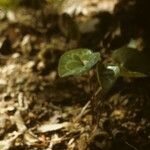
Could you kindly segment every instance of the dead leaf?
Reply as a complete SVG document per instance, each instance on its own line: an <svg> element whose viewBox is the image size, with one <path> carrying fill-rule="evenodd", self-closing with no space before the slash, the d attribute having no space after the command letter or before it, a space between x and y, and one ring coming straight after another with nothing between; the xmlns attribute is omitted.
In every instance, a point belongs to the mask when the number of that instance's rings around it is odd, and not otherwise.
<svg viewBox="0 0 150 150"><path fill-rule="evenodd" d="M70 123L68 122L59 123L53 124L51 122L47 122L37 128L38 131L43 133L46 132L50 132L54 131L59 130L66 127L70 125Z"/></svg>

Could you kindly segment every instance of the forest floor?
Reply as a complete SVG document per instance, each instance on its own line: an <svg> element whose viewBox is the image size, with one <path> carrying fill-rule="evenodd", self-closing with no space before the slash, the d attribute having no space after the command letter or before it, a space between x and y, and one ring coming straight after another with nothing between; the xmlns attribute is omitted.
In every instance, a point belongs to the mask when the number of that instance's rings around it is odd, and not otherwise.
<svg viewBox="0 0 150 150"><path fill-rule="evenodd" d="M6 12L2 11L0 13L0 98L0 150L88 150L149 150L150 144L150 88L149 79L139 79L128 81L125 79L120 79L114 89L106 97L102 99L97 96L93 97L97 87L97 83L93 76L94 71L90 71L90 75L86 75L78 77L59 78L57 71L59 58L66 50L76 48L84 47L99 50L101 41L98 36L95 26L100 19L88 14L88 8L81 10L84 12L77 12L76 22L80 25L80 33L71 28L68 32L70 25L74 26L74 21L69 18L69 20L61 15L44 12L40 10L24 9L20 9L13 11ZM100 100L102 104L98 106L97 114L95 114L93 107L99 103ZM111 11L112 3L103 9ZM93 4L90 10L95 13L93 7L97 6ZM93 118L98 118L95 123ZM92 100L94 101L92 106Z"/></svg>

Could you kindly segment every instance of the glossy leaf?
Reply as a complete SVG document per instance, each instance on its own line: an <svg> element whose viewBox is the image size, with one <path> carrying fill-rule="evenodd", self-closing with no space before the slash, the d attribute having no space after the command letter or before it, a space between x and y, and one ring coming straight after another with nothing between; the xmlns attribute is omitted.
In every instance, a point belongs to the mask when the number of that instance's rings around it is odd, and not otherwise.
<svg viewBox="0 0 150 150"><path fill-rule="evenodd" d="M104 66L103 64L99 63L97 70L97 74L100 85L102 88L104 93L107 93L112 87L115 83L117 79L120 75L120 70L118 66L112 65Z"/></svg>
<svg viewBox="0 0 150 150"><path fill-rule="evenodd" d="M87 49L76 49L68 51L61 56L60 61L59 59L58 72L60 77L64 77L72 75L81 75L83 74L92 68L100 59L100 53L98 52L92 52L91 50Z"/></svg>

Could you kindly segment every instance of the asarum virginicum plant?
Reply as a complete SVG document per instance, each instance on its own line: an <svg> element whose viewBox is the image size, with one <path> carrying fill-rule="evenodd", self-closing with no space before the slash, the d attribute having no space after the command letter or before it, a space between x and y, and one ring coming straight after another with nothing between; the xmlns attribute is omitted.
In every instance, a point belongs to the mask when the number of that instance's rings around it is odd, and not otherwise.
<svg viewBox="0 0 150 150"><path fill-rule="evenodd" d="M114 84L117 79L121 76L123 77L138 78L145 77L149 76L150 70L150 64L149 66L150 61L149 57L145 54L141 52L134 48L127 46L125 46L113 51L112 55L110 56L112 59L112 63L110 64L103 64L101 61L101 56L100 52L93 52L92 50L83 48L70 50L64 53L60 58L58 68L58 73L60 77L75 76L83 75L84 74L90 70L91 68L97 64L96 71L97 69L97 75L98 81L104 92L108 92Z"/></svg>

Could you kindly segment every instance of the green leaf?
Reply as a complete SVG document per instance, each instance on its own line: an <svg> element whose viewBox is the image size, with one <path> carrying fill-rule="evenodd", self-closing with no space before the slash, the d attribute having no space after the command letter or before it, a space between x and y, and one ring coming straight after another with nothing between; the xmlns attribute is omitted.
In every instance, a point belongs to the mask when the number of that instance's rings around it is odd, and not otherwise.
<svg viewBox="0 0 150 150"><path fill-rule="evenodd" d="M71 50L64 53L61 57L59 61L58 70L59 75L60 77L64 77L72 75L81 75L83 74L92 68L100 59L100 53L98 52L92 52L91 50L87 49L73 49L75 50Z"/></svg>
<svg viewBox="0 0 150 150"><path fill-rule="evenodd" d="M119 67L114 65L110 65L106 66L101 63L99 63L97 69L97 75L100 85L102 88L104 93L107 93L112 87L113 86L120 75L120 71Z"/></svg>
<svg viewBox="0 0 150 150"><path fill-rule="evenodd" d="M136 49L125 46L113 51L112 56L112 57L114 64L119 66L120 70L120 76L127 77L138 78L142 77L146 77L150 75L150 62L149 55L143 52L141 52Z"/></svg>
<svg viewBox="0 0 150 150"><path fill-rule="evenodd" d="M120 76L125 77L138 78L143 78L149 76L145 74L140 72L130 71L125 68L121 67L120 70Z"/></svg>

